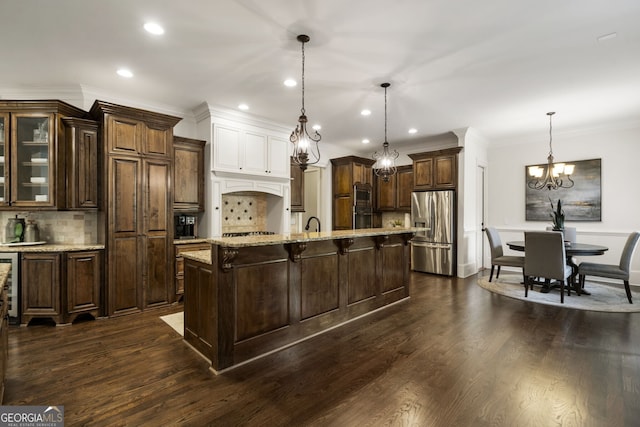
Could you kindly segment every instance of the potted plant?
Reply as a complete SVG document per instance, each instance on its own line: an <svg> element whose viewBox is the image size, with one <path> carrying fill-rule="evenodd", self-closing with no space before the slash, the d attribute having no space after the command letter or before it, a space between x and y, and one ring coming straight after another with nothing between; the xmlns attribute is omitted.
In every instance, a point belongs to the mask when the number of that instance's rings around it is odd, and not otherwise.
<svg viewBox="0 0 640 427"><path fill-rule="evenodd" d="M549 199L552 211L550 215L553 221L552 225L554 231L564 231L564 223L565 219L564 212L562 208L562 204L561 199L558 199L557 205L554 210L554 205L550 198Z"/></svg>

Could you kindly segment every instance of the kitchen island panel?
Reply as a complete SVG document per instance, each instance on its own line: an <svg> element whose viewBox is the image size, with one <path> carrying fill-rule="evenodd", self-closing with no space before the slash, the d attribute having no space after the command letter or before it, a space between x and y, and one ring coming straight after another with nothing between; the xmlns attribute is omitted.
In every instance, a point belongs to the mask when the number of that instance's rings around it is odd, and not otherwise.
<svg viewBox="0 0 640 427"><path fill-rule="evenodd" d="M237 303L236 323L235 327L236 333L236 342L238 342L285 327L289 325L289 305L288 266L286 259L272 263L235 267L235 299Z"/></svg>
<svg viewBox="0 0 640 427"><path fill-rule="evenodd" d="M298 236L270 237L271 241L244 239L211 239L211 251L185 252L185 340L211 361L212 369L219 372L291 345L389 305L408 299L409 249L408 242L415 230L368 230L364 231L336 232L325 234L314 233Z"/></svg>
<svg viewBox="0 0 640 427"><path fill-rule="evenodd" d="M300 314L302 321L328 312L339 308L339 281L338 256L334 247L333 253L311 257L304 257L300 262L301 266L300 295Z"/></svg>

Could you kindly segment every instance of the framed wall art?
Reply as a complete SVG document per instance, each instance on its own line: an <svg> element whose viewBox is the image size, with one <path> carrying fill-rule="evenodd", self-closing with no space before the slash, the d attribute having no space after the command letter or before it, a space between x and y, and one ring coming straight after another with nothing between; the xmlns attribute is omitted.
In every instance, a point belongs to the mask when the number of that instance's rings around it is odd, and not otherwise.
<svg viewBox="0 0 640 427"><path fill-rule="evenodd" d="M549 199L555 204L561 198L566 221L601 221L601 159L573 161L564 163L575 165L574 171L570 178L575 182L572 188L560 188L556 190L545 189L539 190L529 188L528 183L531 179L528 173L529 166L537 166L546 168L547 164L531 165L525 166L525 221L551 221L550 215L552 210Z"/></svg>

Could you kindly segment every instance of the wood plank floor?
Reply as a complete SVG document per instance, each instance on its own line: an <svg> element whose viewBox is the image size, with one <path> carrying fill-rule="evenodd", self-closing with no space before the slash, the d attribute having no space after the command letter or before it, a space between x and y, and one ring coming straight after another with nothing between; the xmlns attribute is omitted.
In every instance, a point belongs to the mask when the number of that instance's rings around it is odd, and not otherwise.
<svg viewBox="0 0 640 427"><path fill-rule="evenodd" d="M64 405L66 425L306 426L636 426L640 417L640 314L586 312L533 304L492 294L476 285L476 277L456 280L412 272L411 299L290 348L216 376L208 370L208 364L184 344L180 336L158 317L182 309L178 307L119 318L84 322L62 327L39 325L11 328L5 405Z"/></svg>

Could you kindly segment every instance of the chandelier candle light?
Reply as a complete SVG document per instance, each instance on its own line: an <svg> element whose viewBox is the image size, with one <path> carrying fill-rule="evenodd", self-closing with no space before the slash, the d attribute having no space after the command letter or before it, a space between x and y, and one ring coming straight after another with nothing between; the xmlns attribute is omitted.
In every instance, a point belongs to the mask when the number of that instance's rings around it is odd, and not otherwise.
<svg viewBox="0 0 640 427"><path fill-rule="evenodd" d="M307 131L306 126L308 121L305 110L304 97L304 67L305 63L304 44L310 41L309 35L298 35L297 39L302 45L302 77L301 81L302 95L302 103L301 114L298 120L298 124L290 137L290 141L294 144L292 157L294 162L299 165L302 170L306 170L308 165L316 164L320 159L320 155L318 147L318 143L321 139L320 135L316 130L311 136Z"/></svg>
<svg viewBox="0 0 640 427"><path fill-rule="evenodd" d="M560 163L554 164L554 160L552 148L552 117L556 112L548 112L549 120L549 148L548 163L546 168L537 166L531 166L528 168L529 174L532 178L528 183L528 187L532 189L539 190L546 189L551 190L555 190L559 188L570 188L574 186L574 182L571 178L575 166L570 164ZM566 176L566 180L562 179Z"/></svg>
<svg viewBox="0 0 640 427"><path fill-rule="evenodd" d="M382 177L383 182L389 182L391 176L395 174L396 172L395 160L399 157L399 153L394 148L393 152L389 152L389 144L387 140L387 89L390 85L390 83L382 83L380 86L384 88L385 94L385 111L384 113L385 117L384 138L383 149L382 153L375 152L372 157L376 162L373 166L373 170L376 176Z"/></svg>

